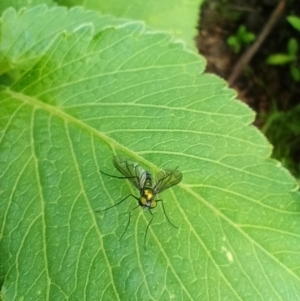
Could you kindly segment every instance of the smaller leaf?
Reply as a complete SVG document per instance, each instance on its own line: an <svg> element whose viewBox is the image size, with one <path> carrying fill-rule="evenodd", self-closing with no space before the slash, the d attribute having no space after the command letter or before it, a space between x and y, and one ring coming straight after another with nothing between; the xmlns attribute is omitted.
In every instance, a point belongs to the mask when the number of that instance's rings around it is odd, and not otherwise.
<svg viewBox="0 0 300 301"><path fill-rule="evenodd" d="M290 55L282 53L278 53L268 56L268 57L266 61L267 64L274 65L283 65L292 62L296 60L295 56Z"/></svg>
<svg viewBox="0 0 300 301"><path fill-rule="evenodd" d="M293 56L297 56L296 55L298 51L298 43L296 39L294 38L290 38L288 42L287 49L288 49L288 53Z"/></svg>
<svg viewBox="0 0 300 301"><path fill-rule="evenodd" d="M251 32L249 32L245 37L245 43L250 43L254 41L256 37L256 35Z"/></svg>
<svg viewBox="0 0 300 301"><path fill-rule="evenodd" d="M255 34L247 30L247 28L245 26L241 25L238 30L237 35L238 39L245 44L248 44L255 40Z"/></svg>
<svg viewBox="0 0 300 301"><path fill-rule="evenodd" d="M227 40L227 44L233 49L234 53L239 53L241 49L241 46L238 40L235 36L229 36Z"/></svg>
<svg viewBox="0 0 300 301"><path fill-rule="evenodd" d="M294 81L298 82L299 80L300 82L300 70L299 68L295 66L291 66L290 69L290 73Z"/></svg>
<svg viewBox="0 0 300 301"><path fill-rule="evenodd" d="M296 16L290 15L292 16L288 16L287 19L287 20L296 30L300 31L300 18Z"/></svg>

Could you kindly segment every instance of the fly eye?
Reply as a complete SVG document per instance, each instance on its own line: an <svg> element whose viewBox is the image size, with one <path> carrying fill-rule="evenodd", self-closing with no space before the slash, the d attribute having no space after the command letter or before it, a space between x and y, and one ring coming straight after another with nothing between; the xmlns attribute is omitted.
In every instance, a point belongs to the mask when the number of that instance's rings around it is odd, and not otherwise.
<svg viewBox="0 0 300 301"><path fill-rule="evenodd" d="M157 204L155 201L152 201L150 205L150 208L155 208Z"/></svg>

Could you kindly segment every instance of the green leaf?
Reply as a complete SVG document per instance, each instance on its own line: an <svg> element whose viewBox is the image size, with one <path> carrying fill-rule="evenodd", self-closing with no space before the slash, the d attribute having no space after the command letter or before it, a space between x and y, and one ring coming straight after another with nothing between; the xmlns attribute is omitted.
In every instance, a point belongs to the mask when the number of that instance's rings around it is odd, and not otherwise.
<svg viewBox="0 0 300 301"><path fill-rule="evenodd" d="M199 10L203 0L157 0L145 1L141 0L137 1L127 0L113 0L107 1L89 0L85 1L79 0L61 0L57 1L62 5L67 5L71 6L78 5L83 5L85 8L97 10L103 13L110 14L119 17L145 21L147 25L155 29L160 30L167 31L175 37L183 40L190 46L194 47L195 43L194 40L197 34Z"/></svg>
<svg viewBox="0 0 300 301"><path fill-rule="evenodd" d="M296 39L294 38L290 38L288 42L287 48L288 52L291 56L295 56L296 57L298 50L298 43Z"/></svg>
<svg viewBox="0 0 300 301"><path fill-rule="evenodd" d="M299 31L300 31L300 18L297 16L295 16L291 15L287 17L287 21L296 29Z"/></svg>
<svg viewBox="0 0 300 301"><path fill-rule="evenodd" d="M239 53L244 45L248 45L250 43L254 40L255 40L255 36L252 32L248 32L247 28L243 25L240 25L235 35L233 36L229 36L227 40L227 44L232 47L232 48L235 53Z"/></svg>
<svg viewBox="0 0 300 301"><path fill-rule="evenodd" d="M237 37L240 41L242 43L247 45L248 44L255 40L255 34L252 33L247 30L246 26L242 25L238 28L237 33Z"/></svg>
<svg viewBox="0 0 300 301"><path fill-rule="evenodd" d="M235 53L239 53L241 49L241 44L237 37L233 36L229 36L227 40L227 44L232 47L232 48Z"/></svg>
<svg viewBox="0 0 300 301"><path fill-rule="evenodd" d="M1 0L0 3L0 13L1 13L6 9L10 7L12 7L18 10L19 9L25 7L27 8L37 6L35 5L41 4L54 5L54 4L53 0Z"/></svg>
<svg viewBox="0 0 300 301"><path fill-rule="evenodd" d="M2 86L0 100L0 157L1 167L0 190L0 257L1 295L4 300L243 300L298 300L300 296L299 260L300 214L296 181L276 161L269 159L271 147L263 136L250 124L254 116L248 107L235 100L235 94L222 79L203 73L205 67L203 59L166 35L149 30L140 23L119 20L78 9L47 8L43 6L17 13L11 9L2 16L0 54L2 73ZM183 182L161 194L168 217L179 229L170 226L159 203L153 211L154 219L148 232L146 252L143 244L144 234L151 216L146 210L137 209L132 212L130 225L124 237L119 241L128 221L128 212L137 205L136 199L129 199L123 204L101 213L95 213L97 209L113 205L130 193L139 196L139 192L127 181L110 178L101 174L99 170L118 175L112 164L113 154L123 155L155 173L161 169L177 167L183 174ZM12 70L18 69L17 76L12 76Z"/></svg>
<svg viewBox="0 0 300 301"><path fill-rule="evenodd" d="M266 61L267 64L274 65L283 65L292 62L296 60L296 57L292 55L281 53L276 53L278 54L269 55Z"/></svg>
<svg viewBox="0 0 300 301"><path fill-rule="evenodd" d="M300 82L300 68L296 66L290 66L290 73L294 81L298 82L299 80Z"/></svg>

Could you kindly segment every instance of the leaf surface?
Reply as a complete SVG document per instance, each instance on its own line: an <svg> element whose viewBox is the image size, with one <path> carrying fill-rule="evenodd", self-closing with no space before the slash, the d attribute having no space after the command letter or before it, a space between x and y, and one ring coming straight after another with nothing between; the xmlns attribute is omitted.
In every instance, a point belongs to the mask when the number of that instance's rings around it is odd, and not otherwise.
<svg viewBox="0 0 300 301"><path fill-rule="evenodd" d="M158 30L166 31L178 38L183 40L192 47L196 44L194 40L197 34L197 30L200 7L203 1L201 0L166 0L162 1L158 0L145 1L141 0L136 1L128 0L112 0L108 1L88 0L57 0L58 3L69 6L82 5L86 8L96 10L106 14L113 15L117 17L136 20L142 20L149 26Z"/></svg>
<svg viewBox="0 0 300 301"><path fill-rule="evenodd" d="M140 23L122 21L77 8L70 10L40 6L18 13L11 9L3 14L0 50L1 81L0 110L0 159L1 165L0 188L0 266L3 300L10 300L197 300L298 300L300 296L299 265L299 233L300 229L299 196L295 180L275 161L268 158L272 149L263 136L251 125L253 114L249 108L235 100L235 93L219 78L203 73L204 61L196 54L175 43L166 35L150 31ZM124 237L119 241L128 221L128 212L138 204L133 198L110 210L96 214L97 209L111 206L130 193L138 196L138 192L129 182L105 176L99 170L119 176L112 163L114 154L122 155L155 174L160 170L178 168L183 174L183 182L161 194L168 217L179 229L170 226L159 203L153 211L154 219L148 232L146 252L143 244L144 234L151 215L139 207L132 212L131 222Z"/></svg>

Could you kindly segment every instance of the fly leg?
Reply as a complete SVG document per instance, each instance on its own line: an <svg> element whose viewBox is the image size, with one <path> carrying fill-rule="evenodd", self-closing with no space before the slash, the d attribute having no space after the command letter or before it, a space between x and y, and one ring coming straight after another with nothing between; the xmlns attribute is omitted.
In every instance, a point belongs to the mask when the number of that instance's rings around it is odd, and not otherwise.
<svg viewBox="0 0 300 301"><path fill-rule="evenodd" d="M146 231L144 237L144 249L146 252L146 239L148 231L149 228L151 223L152 223L154 216L152 212L151 212L149 208L148 212L149 211L152 217L151 218L151 219L146 228Z"/></svg>
<svg viewBox="0 0 300 301"><path fill-rule="evenodd" d="M162 204L163 210L166 217L168 221L174 228L178 229L178 227L173 224L170 220L167 214L166 213L164 205L163 200L156 200L156 202L161 202Z"/></svg>
<svg viewBox="0 0 300 301"><path fill-rule="evenodd" d="M119 239L119 242L125 234L129 226L131 219L131 215L132 211L141 206L139 205L137 205L137 206L130 210L130 211L128 215L129 216L127 224L125 230ZM132 196L138 200L138 198L136 198L136 197L132 195Z"/></svg>
<svg viewBox="0 0 300 301"><path fill-rule="evenodd" d="M107 176L119 179L134 179L132 178L138 179L138 177L137 176L129 177L125 177L119 176L111 175L100 170L101 173Z"/></svg>
<svg viewBox="0 0 300 301"><path fill-rule="evenodd" d="M100 212L105 211L114 207L120 204L125 201L128 197L132 196L133 197L137 200L139 201L139 199L133 195L131 194L128 195L120 201L117 203L111 206L104 209L98 210L96 210L96 212Z"/></svg>

